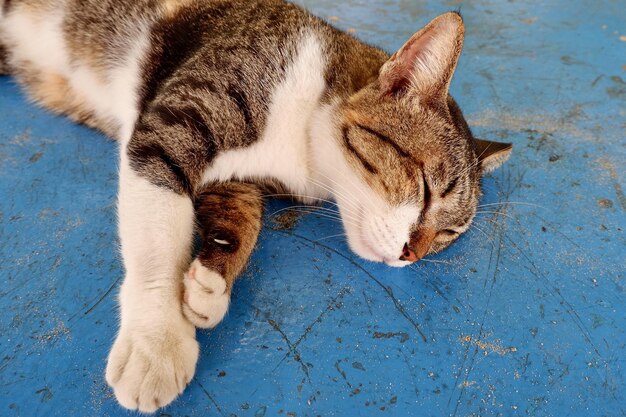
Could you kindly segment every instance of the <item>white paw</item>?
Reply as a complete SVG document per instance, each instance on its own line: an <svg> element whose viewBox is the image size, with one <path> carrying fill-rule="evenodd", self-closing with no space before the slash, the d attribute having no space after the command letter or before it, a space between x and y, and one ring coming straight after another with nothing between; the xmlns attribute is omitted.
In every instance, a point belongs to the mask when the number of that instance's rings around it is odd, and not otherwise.
<svg viewBox="0 0 626 417"><path fill-rule="evenodd" d="M197 259L192 262L189 270L185 275L184 283L185 289L183 300L183 311L188 320L196 326L200 328L211 328L216 326L224 317L227 311L230 299L230 295L226 290L226 283L220 274L205 267Z"/></svg>
<svg viewBox="0 0 626 417"><path fill-rule="evenodd" d="M106 371L106 381L114 390L117 400L123 407L148 413L153 413L159 408L171 403L184 389L193 377L199 352L198 344L195 339L195 329L181 317L175 325L169 325L164 328L156 326L148 332L144 332L122 328L111 350Z"/></svg>

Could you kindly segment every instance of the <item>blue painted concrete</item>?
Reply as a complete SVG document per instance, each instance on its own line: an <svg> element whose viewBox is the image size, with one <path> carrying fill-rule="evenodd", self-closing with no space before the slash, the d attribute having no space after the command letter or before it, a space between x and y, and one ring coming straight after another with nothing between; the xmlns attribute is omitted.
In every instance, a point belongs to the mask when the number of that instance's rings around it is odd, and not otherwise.
<svg viewBox="0 0 626 417"><path fill-rule="evenodd" d="M484 209L473 230L447 251L411 269L396 270L356 259L346 247L337 224L313 214L301 219L293 229L281 230L270 217L286 203L271 203L266 226L248 272L235 288L232 308L223 325L213 331L199 332L202 354L194 380L179 400L163 411L163 415L182 416L625 416L625 215L624 176L626 164L626 8L622 1L391 1L306 1L313 11L369 41L393 50L434 15L460 6L467 24L466 48L452 89L478 135L515 142L515 154L505 168L485 179ZM96 133L29 105L10 78L0 78L0 416L124 416L103 380L104 364L117 327L115 294L122 275L115 228L116 145Z"/></svg>

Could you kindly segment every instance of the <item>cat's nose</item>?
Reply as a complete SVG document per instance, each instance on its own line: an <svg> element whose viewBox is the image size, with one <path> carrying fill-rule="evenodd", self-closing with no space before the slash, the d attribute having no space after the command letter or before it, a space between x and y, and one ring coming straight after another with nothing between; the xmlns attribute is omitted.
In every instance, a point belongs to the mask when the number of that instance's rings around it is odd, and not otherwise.
<svg viewBox="0 0 626 417"><path fill-rule="evenodd" d="M398 258L402 261L415 262L419 259L415 252L409 247L408 243L405 243L403 250L403 254Z"/></svg>

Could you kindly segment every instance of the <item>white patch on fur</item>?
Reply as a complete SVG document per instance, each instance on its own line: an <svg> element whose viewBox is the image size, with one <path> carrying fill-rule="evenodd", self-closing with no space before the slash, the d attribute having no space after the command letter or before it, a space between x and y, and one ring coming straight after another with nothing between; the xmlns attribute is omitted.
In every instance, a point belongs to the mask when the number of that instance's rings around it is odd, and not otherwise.
<svg viewBox="0 0 626 417"><path fill-rule="evenodd" d="M124 145L130 139L138 116L138 90L141 79L141 62L144 57L149 46L149 41L148 37L149 29L139 30L133 47L126 56L123 62L116 65L107 75L107 80L103 82L98 75L93 73L87 66L79 65L75 67L69 79L72 87L85 97L90 107L94 109L95 113L102 118L115 120L120 125L119 139Z"/></svg>
<svg viewBox="0 0 626 417"><path fill-rule="evenodd" d="M365 259L377 262L384 262L391 266L406 266L408 262L399 261L404 245L408 242L411 226L417 222L422 211L415 203L394 207L390 205L367 185L347 162L338 142L339 133L335 119L336 111L336 104L330 104L316 112L311 129L313 142L312 153L315 168L319 173L325 188L331 189L340 211L350 248L358 255Z"/></svg>
<svg viewBox="0 0 626 417"><path fill-rule="evenodd" d="M36 15L18 9L4 16L0 26L0 34L5 44L9 45L14 62L25 62L30 65L34 64L46 71L66 74L69 69L69 61L61 27L63 20L63 9Z"/></svg>
<svg viewBox="0 0 626 417"><path fill-rule="evenodd" d="M197 258L191 265L189 270L185 275L184 283L185 291L183 299L183 311L188 320L193 323L196 327L203 328L213 328L222 321L228 309L230 300L230 296L226 289L226 283L223 277L218 273L203 266Z"/></svg>
<svg viewBox="0 0 626 417"><path fill-rule="evenodd" d="M311 33L304 33L300 41L295 59L287 70L283 81L275 90L272 96L266 127L260 140L245 149L230 150L219 155L205 171L203 177L204 182L269 178L278 179L295 194L313 194L316 187L308 181L312 175L309 157L309 126L312 115L319 105L320 99L326 87L324 76L326 63L322 45L317 37Z"/></svg>
<svg viewBox="0 0 626 417"><path fill-rule="evenodd" d="M107 369L107 382L114 388L117 399L126 408L150 412L168 404L180 393L193 377L198 351L194 326L185 319L180 308L182 298L180 282L184 271L189 264L194 224L194 209L190 199L152 184L146 179L137 175L130 167L125 152L121 152L121 162L119 200L119 228L126 275L120 292L121 322L119 334L110 354Z"/></svg>
<svg viewBox="0 0 626 417"><path fill-rule="evenodd" d="M24 8L20 8L18 2L15 9L1 20L0 35L10 48L13 63L23 63L37 69L44 73L54 73L66 78L78 96L86 100L86 105L98 117L104 120L113 120L121 127L119 138L124 142L131 136L138 113L138 90L141 79L140 66L149 46L149 24L140 25L134 24L133 29L136 33L134 46L128 53L125 59L117 65L102 79L101 75L94 73L91 68L80 62L70 62L69 55L63 33L64 10L60 8L51 12L36 14Z"/></svg>
<svg viewBox="0 0 626 417"><path fill-rule="evenodd" d="M413 204L396 207L387 207L383 212L370 212L364 219L361 234L365 244L373 248L386 264L397 265L405 244L409 242L410 230L419 218L420 210L418 206ZM407 265L402 263L401 266Z"/></svg>

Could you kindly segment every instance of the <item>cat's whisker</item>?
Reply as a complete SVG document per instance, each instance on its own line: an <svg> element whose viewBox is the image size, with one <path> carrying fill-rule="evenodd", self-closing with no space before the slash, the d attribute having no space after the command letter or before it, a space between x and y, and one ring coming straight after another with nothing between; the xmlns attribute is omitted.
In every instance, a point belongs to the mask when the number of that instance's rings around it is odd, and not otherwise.
<svg viewBox="0 0 626 417"><path fill-rule="evenodd" d="M477 211L476 214L491 214L503 216L511 219L515 221L516 219L510 215L502 212L496 211Z"/></svg>
<svg viewBox="0 0 626 417"><path fill-rule="evenodd" d="M350 221L350 224L360 227L362 219L357 216L353 211L348 208L343 208L343 213L337 210L330 208L318 206L306 205L302 205L298 206L290 206L285 209L294 208L310 208L310 209L322 211L330 213L335 214L340 218L346 222ZM334 205L338 208L338 205Z"/></svg>
<svg viewBox="0 0 626 417"><path fill-rule="evenodd" d="M475 229L482 233L493 245L495 243L495 239L486 232L481 228L474 224L473 223L470 227L470 229Z"/></svg>
<svg viewBox="0 0 626 417"><path fill-rule="evenodd" d="M330 215L324 213L320 213L316 211L303 209L291 209L291 211L308 214L315 214L319 216L327 218L337 222L339 223L343 222L341 218Z"/></svg>
<svg viewBox="0 0 626 417"><path fill-rule="evenodd" d="M322 207L302 205L300 206L291 206L290 208L296 209L303 208L307 208L331 214L336 214L338 218L354 220L355 222L359 220L357 218L345 213L343 215L339 212L338 211L323 207Z"/></svg>
<svg viewBox="0 0 626 417"><path fill-rule="evenodd" d="M352 192L355 189L359 192L362 197L367 201L370 197L364 192L361 186L357 183L355 179L349 176L345 176L344 179L347 179L350 184L352 187L352 189L348 189ZM330 179L332 181L343 187L345 189L347 189L347 186L339 184L334 180ZM335 167L335 171L339 173L339 169Z"/></svg>
<svg viewBox="0 0 626 417"><path fill-rule="evenodd" d="M343 194L345 199L351 201L358 201L358 198L355 198L354 189L356 189L360 192L363 197L366 197L362 190L358 186L354 186L354 182L348 177L343 177L348 179L353 185L352 190L345 185L340 183L334 179L320 172L317 173L343 190L343 192L348 194ZM342 174L337 167L333 167L336 173Z"/></svg>
<svg viewBox="0 0 626 417"><path fill-rule="evenodd" d="M325 184L313 178L308 177L308 180L315 185L327 191L332 195L337 195L343 198L345 201L356 209L360 209L356 199L351 195L347 195L340 191L332 188ZM320 174L336 184L337 186L342 186L333 180L320 173Z"/></svg>
<svg viewBox="0 0 626 417"><path fill-rule="evenodd" d="M330 236L326 236L322 238L316 239L316 241L320 241L334 238L339 237L344 237L346 236L345 233L341 233L341 234L332 235Z"/></svg>
<svg viewBox="0 0 626 417"><path fill-rule="evenodd" d="M337 203L331 200L304 194L288 193L284 193L280 194L264 194L263 197L266 198L279 198L288 197L305 198L317 200L317 201L333 205L333 206L337 206Z"/></svg>
<svg viewBox="0 0 626 417"><path fill-rule="evenodd" d="M318 206L306 205L294 205L296 206L291 206L283 208L280 209L270 214L270 216L274 216L282 212L287 211L293 211L301 209L308 209L312 211L316 211L322 208ZM326 210L332 211L333 214L337 214L337 217L340 218L340 217L337 212L336 212L329 209Z"/></svg>
<svg viewBox="0 0 626 417"><path fill-rule="evenodd" d="M344 223L352 225L357 228L360 228L359 224L355 223L349 219L344 219L340 217L325 213L317 211L317 206L313 210L304 208L296 207L290 207L279 210L269 216L273 216L283 211L290 210L308 214L312 214L332 220L337 222L343 225Z"/></svg>
<svg viewBox="0 0 626 417"><path fill-rule="evenodd" d="M301 210L302 213L310 214L330 220L340 224L341 226L350 225L354 226L355 228L359 226L343 219L336 218L332 216L321 213L311 211L307 211Z"/></svg>
<svg viewBox="0 0 626 417"><path fill-rule="evenodd" d="M478 209L487 207L496 206L520 205L527 206L536 207L544 209L547 209L547 207L540 205L532 203L522 202L511 202L507 201L507 202L492 203L480 205L477 206Z"/></svg>
<svg viewBox="0 0 626 417"><path fill-rule="evenodd" d="M492 145L491 142L489 145L485 147L479 155L477 155L476 160L465 169L460 175L460 176L464 176L472 169L476 167L481 163L480 159L489 149Z"/></svg>
<svg viewBox="0 0 626 417"><path fill-rule="evenodd" d="M484 153L488 149L486 149L478 156L477 157L476 161L473 162L466 167L459 175L459 177L465 176L471 170L477 167L480 163L480 159L479 159Z"/></svg>
<svg viewBox="0 0 626 417"><path fill-rule="evenodd" d="M362 219L361 220L360 208L357 204L349 199L345 199L348 204L340 207L338 203L332 204L340 211L340 215L343 212L346 217L351 218L360 223ZM311 181L315 184L317 180L311 179ZM320 186L325 187L327 185L319 183Z"/></svg>
<svg viewBox="0 0 626 417"><path fill-rule="evenodd" d="M437 260L423 258L416 262L436 263L439 264L455 265L455 263L449 261Z"/></svg>
<svg viewBox="0 0 626 417"><path fill-rule="evenodd" d="M354 208L358 208L357 204L350 199L348 198L340 192L336 190L334 190L325 184L322 183L312 178L307 179L314 185L315 185L328 192L335 197L338 196L342 197L346 202L349 206L350 205L354 206Z"/></svg>
<svg viewBox="0 0 626 417"><path fill-rule="evenodd" d="M490 218L484 218L480 220L488 221L497 227L503 227L504 225ZM516 219L514 220L515 224L519 226L520 227L516 229L522 232L526 232L529 230L528 229L521 225L519 221Z"/></svg>

